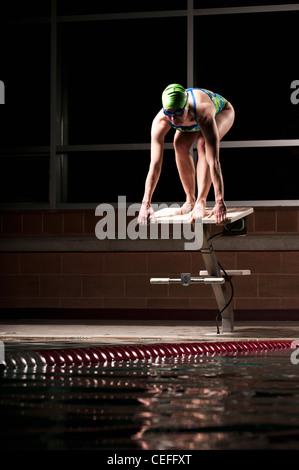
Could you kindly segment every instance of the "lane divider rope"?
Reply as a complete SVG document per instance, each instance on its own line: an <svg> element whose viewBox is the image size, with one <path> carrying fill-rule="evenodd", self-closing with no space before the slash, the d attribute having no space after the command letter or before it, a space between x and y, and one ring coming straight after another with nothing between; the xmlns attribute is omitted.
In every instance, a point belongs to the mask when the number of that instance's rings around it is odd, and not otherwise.
<svg viewBox="0 0 299 470"><path fill-rule="evenodd" d="M188 357L207 356L223 354L224 355L255 352L262 351L271 351L279 349L290 349L292 342L287 340L265 340L251 341L231 341L213 342L167 343L134 345L119 345L69 348L42 349L38 350L14 352L7 353L5 360L4 367L9 368L37 366L81 366L94 364L103 365L114 362L127 361L153 360L171 358Z"/></svg>

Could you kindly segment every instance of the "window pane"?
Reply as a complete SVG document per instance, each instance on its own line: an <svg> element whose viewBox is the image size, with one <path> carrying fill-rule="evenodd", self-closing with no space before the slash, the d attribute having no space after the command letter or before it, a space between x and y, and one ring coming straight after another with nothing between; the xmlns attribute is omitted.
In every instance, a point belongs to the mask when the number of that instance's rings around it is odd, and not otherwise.
<svg viewBox="0 0 299 470"><path fill-rule="evenodd" d="M27 23L12 23L6 25L6 29L1 29L0 35L2 47L1 56L1 79L5 85L5 106L1 107L0 121L1 129L1 145L9 146L38 145L49 145L50 139L50 25L46 23L37 24Z"/></svg>
<svg viewBox="0 0 299 470"><path fill-rule="evenodd" d="M69 155L68 160L68 202L101 203L103 202L114 203L118 201L118 196L126 196L127 203L140 203L143 197L145 182L150 161L150 151L130 151L116 152L112 151L106 152L74 153ZM153 202L158 202L179 201L184 200L184 195L178 175L175 162L174 151L166 150L164 154L162 173L156 189L154 193Z"/></svg>
<svg viewBox="0 0 299 470"><path fill-rule="evenodd" d="M299 147L277 147L275 148L220 148L220 159L224 179L225 201L282 200L299 200L298 184L299 164ZM73 153L68 156L68 198L67 203L116 203L119 196L126 196L127 203L138 203L142 201L144 186L150 160L150 152L134 150L119 152L110 151L105 152ZM165 150L161 174L152 199L152 203L171 202L180 202L185 200L185 195L178 174L173 150ZM214 201L214 192L212 187L209 196L208 201Z"/></svg>
<svg viewBox="0 0 299 470"><path fill-rule="evenodd" d="M297 27L299 19L299 12L277 13L246 14L205 16L195 18L195 54L196 86L209 89L221 94L231 102L235 108L236 116L235 124L227 136L228 140L290 139L298 138L299 118L299 106L291 103L291 83L298 78L297 63L295 59L297 52ZM213 44L221 44L220 48L211 48L203 53L204 44L203 39L211 36L212 30Z"/></svg>
<svg viewBox="0 0 299 470"><path fill-rule="evenodd" d="M144 0L141 2L136 2L136 0L122 1L105 2L97 0L86 0L83 2L75 2L72 0L60 0L58 3L58 14L62 15L91 14L114 13L155 11L172 10L181 10L187 8L187 0Z"/></svg>
<svg viewBox="0 0 299 470"><path fill-rule="evenodd" d="M1 2L1 16L7 19L16 19L40 18L50 16L51 10L51 0L18 0L11 2L12 1Z"/></svg>
<svg viewBox="0 0 299 470"><path fill-rule="evenodd" d="M0 162L1 166L0 179L0 203L47 203L49 199L49 157L44 155L35 155L33 156L2 156Z"/></svg>
<svg viewBox="0 0 299 470"><path fill-rule="evenodd" d="M179 176L175 160L175 155L174 150L164 150L164 156L161 174L158 182L157 186L153 195L152 202L156 203L160 202L162 203L167 202L180 202L185 201L186 197Z"/></svg>
<svg viewBox="0 0 299 470"><path fill-rule="evenodd" d="M275 148L240 148L220 149L220 158L224 181L224 187L225 199L228 201L264 200L299 200L298 178L299 168L299 147L277 147ZM214 195L211 190L210 200L214 200Z"/></svg>
<svg viewBox="0 0 299 470"><path fill-rule="evenodd" d="M186 18L172 18L168 19L114 21L62 24L63 52L62 61L67 77L69 124L69 144L75 144L149 142L151 125L153 118L161 108L161 93L170 82L186 84ZM180 41L173 47L162 47L161 40L176 31L180 32Z"/></svg>
<svg viewBox="0 0 299 470"><path fill-rule="evenodd" d="M117 202L119 196L126 196L128 202L142 201L144 187L145 175L145 169L149 162L149 152L128 151L120 152L109 151L105 152L73 153L68 156L68 202L82 202L86 203L91 202L99 203L104 202L112 203Z"/></svg>

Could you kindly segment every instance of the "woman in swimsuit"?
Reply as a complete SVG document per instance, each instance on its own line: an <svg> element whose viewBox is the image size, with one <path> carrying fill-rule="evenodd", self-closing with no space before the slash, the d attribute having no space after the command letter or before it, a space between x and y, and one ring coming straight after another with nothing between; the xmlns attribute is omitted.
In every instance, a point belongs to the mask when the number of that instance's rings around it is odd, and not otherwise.
<svg viewBox="0 0 299 470"><path fill-rule="evenodd" d="M221 96L208 90L196 88L186 89L177 84L172 84L165 89L162 95L162 101L163 107L153 120L151 131L151 159L149 171L146 180L144 194L138 220L141 225L147 224L150 217L155 218L151 204L152 196L160 175L162 164L165 134L172 128L176 130L174 138L174 148L179 175L186 195L186 201L179 211L182 214L190 212L190 222L201 219L206 215L206 200L212 183L213 184L215 197L215 205L210 215L214 215L217 225L226 219L226 205L224 199L224 187L219 155L219 142L233 125L235 113L232 105ZM190 153L190 147L196 142L198 157L198 163L195 171L193 159ZM198 196L196 200L195 193L195 172L197 177Z"/></svg>

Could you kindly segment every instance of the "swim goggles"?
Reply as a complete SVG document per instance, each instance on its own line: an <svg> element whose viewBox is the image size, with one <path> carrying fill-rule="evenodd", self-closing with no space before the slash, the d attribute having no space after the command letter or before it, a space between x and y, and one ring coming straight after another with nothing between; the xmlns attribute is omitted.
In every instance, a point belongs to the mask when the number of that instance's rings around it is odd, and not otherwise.
<svg viewBox="0 0 299 470"><path fill-rule="evenodd" d="M179 109L173 113L171 113L167 111L163 108L163 111L166 116L170 117L174 117L182 115L185 109L185 107Z"/></svg>

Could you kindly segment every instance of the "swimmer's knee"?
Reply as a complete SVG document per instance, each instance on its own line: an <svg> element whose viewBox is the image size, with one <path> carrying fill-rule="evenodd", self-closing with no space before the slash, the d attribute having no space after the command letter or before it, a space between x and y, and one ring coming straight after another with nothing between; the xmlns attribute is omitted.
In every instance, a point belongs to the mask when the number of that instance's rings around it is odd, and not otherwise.
<svg viewBox="0 0 299 470"><path fill-rule="evenodd" d="M174 137L174 148L176 153L185 154L189 153L191 147L195 141L196 140L196 136L191 133L182 133L178 131L177 131Z"/></svg>
<svg viewBox="0 0 299 470"><path fill-rule="evenodd" d="M189 143L187 143L183 140L185 139L181 139L180 136L175 136L174 141L174 148L176 153L179 154L184 154L189 152L189 147L190 149Z"/></svg>
<svg viewBox="0 0 299 470"><path fill-rule="evenodd" d="M198 138L196 143L198 158L203 157L201 156L205 157L205 152L206 150L205 145L205 141L203 137L202 136Z"/></svg>
<svg viewBox="0 0 299 470"><path fill-rule="evenodd" d="M205 140L203 136L201 136L197 139L197 143L196 144L198 149L203 150L205 149Z"/></svg>

